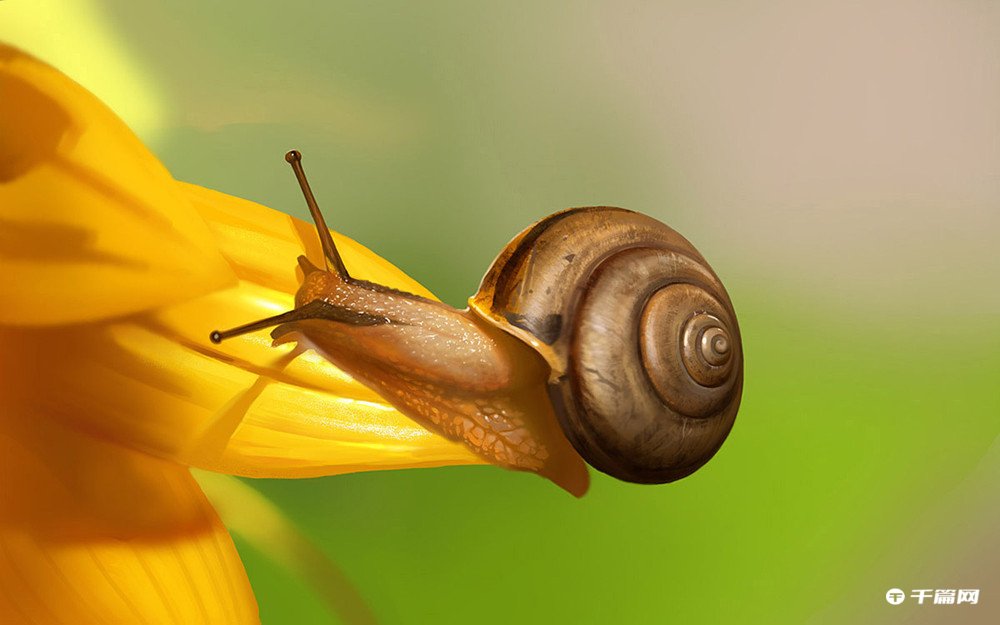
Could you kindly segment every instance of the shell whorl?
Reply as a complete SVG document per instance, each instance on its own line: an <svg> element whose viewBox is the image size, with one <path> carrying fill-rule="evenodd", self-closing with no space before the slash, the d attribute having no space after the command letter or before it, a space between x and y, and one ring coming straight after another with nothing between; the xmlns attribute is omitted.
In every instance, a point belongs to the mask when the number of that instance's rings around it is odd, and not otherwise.
<svg viewBox="0 0 1000 625"><path fill-rule="evenodd" d="M595 468L623 480L645 483L667 483L691 474L711 458L727 437L736 415L742 391L743 361L739 330L731 302L721 282L698 251L678 233L655 219L622 208L590 207L559 212L527 228L506 247L488 271L471 306L491 321L534 346L550 365L549 394L563 430L577 451Z"/></svg>

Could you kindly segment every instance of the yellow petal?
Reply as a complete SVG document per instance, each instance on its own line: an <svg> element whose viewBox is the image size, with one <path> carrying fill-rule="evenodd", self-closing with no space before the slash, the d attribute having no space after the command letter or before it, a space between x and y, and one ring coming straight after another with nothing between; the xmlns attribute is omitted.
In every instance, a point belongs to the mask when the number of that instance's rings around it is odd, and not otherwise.
<svg viewBox="0 0 1000 625"><path fill-rule="evenodd" d="M245 335L215 346L207 338L214 328L233 326L290 309L297 284L295 257L320 252L312 226L257 204L190 185L180 185L209 224L226 258L241 279L236 287L119 320L62 327L0 330L7 382L0 391L0 401L25 406L127 446L203 468L250 476L302 477L374 469L483 463L470 449L431 432L391 407L380 396L312 352L296 353L290 345L273 347L266 331ZM356 276L430 296L426 289L359 244L337 235L346 264Z"/></svg>
<svg viewBox="0 0 1000 625"><path fill-rule="evenodd" d="M5 477L0 515L0 621L6 624L257 624L256 602L231 539L186 468L69 430L41 418L7 412L0 424L0 470Z"/></svg>
<svg viewBox="0 0 1000 625"><path fill-rule="evenodd" d="M3 297L0 324L41 325L87 321L131 313L194 297L234 283L235 277L217 249L208 228L166 170L114 113L86 90L50 66L11 47L0 45L0 286Z"/></svg>

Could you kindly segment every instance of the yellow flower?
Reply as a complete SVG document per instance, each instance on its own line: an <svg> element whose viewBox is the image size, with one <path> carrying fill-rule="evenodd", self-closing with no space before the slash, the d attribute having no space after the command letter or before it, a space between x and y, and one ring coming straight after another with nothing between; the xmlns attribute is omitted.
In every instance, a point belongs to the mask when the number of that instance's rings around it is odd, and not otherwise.
<svg viewBox="0 0 1000 625"><path fill-rule="evenodd" d="M292 308L297 281L293 260L303 253L319 264L323 258L312 226L266 207L174 180L119 119L87 91L52 68L15 49L0 46L0 420L0 623L256 623L257 606L231 539L189 471L189 466L242 476L303 477L366 470L484 462L464 446L430 432L390 407L385 400L314 354L272 344L265 334L249 334L216 346L205 340L212 328L232 326ZM431 294L392 265L350 239L333 234L354 276L431 298Z"/></svg>

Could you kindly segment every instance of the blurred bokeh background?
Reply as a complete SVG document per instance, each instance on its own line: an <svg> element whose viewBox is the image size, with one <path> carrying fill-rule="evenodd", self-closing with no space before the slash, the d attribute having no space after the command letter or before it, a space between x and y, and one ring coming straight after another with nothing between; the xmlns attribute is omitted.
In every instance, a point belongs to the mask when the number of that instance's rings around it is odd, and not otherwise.
<svg viewBox="0 0 1000 625"><path fill-rule="evenodd" d="M448 302L461 307L496 254L515 233L543 215L571 205L615 204L647 212L678 229L700 248L726 283L739 314L747 358L745 402L729 440L714 460L687 480L661 487L632 486L597 475L590 494L578 502L537 477L484 466L361 474L299 481L249 481L343 571L384 623L988 623L1000 616L1000 442L1000 14L1000 4L982 1L730 2L195 2L7 0L0 5L0 37L49 61L92 90L128 121L177 178L250 199L302 217L307 213L281 154L298 147L331 225L397 264ZM237 536L266 624L338 622L307 583ZM883 596L888 588L981 588L979 606L888 606Z"/></svg>

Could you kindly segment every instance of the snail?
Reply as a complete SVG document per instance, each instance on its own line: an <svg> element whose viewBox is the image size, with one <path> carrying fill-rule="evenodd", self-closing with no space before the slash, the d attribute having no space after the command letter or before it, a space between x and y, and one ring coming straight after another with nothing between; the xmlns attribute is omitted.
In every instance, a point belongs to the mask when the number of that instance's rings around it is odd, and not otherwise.
<svg viewBox="0 0 1000 625"><path fill-rule="evenodd" d="M270 327L276 344L293 341L310 348L376 392L403 413L443 435L461 441L492 462L514 469L535 471L578 496L587 490L589 478L585 463L616 478L635 483L667 483L692 474L716 453L733 425L741 398L743 369L741 341L735 313L723 285L699 252L677 232L649 216L615 207L574 208L550 215L521 232L499 254L464 311L443 303L352 277L338 252L302 168L299 151L286 153L301 188L320 237L326 267L320 269L302 255L298 260L303 276L292 311L210 335L213 342Z"/></svg>

